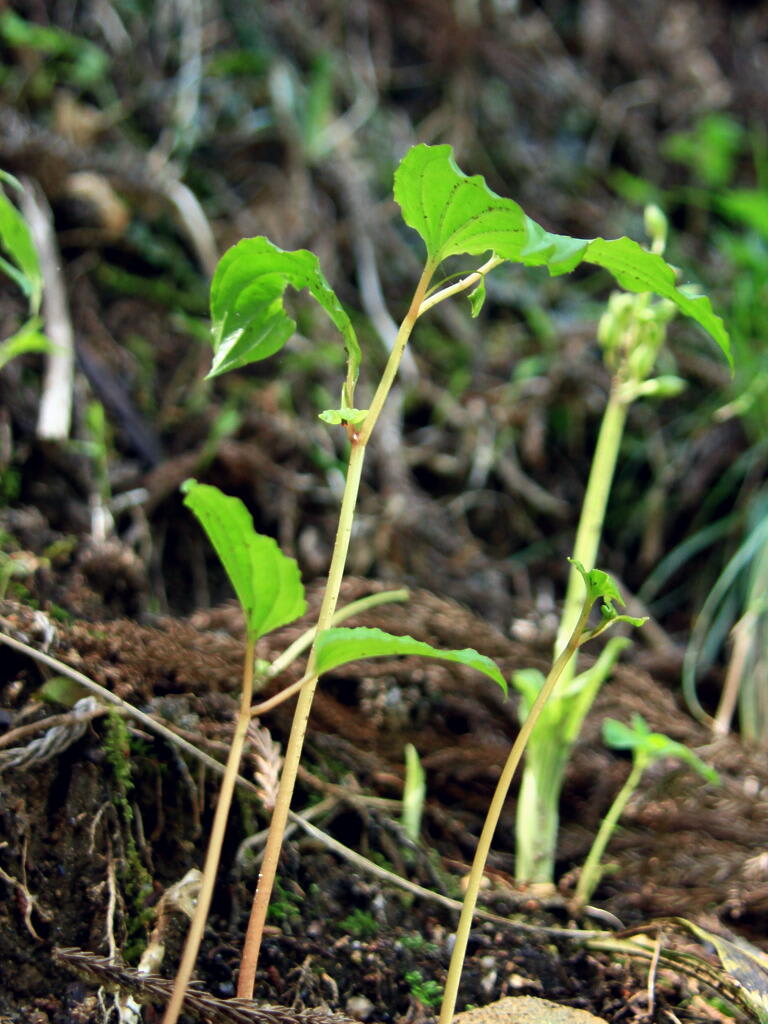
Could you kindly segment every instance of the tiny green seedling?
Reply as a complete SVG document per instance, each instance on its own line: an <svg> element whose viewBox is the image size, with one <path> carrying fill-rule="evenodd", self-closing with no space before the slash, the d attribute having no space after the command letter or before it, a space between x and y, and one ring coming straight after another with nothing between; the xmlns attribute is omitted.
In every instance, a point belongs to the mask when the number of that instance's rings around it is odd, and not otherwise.
<svg viewBox="0 0 768 1024"><path fill-rule="evenodd" d="M405 747L405 779L403 793L401 823L406 835L413 843L417 843L420 835L423 810L426 794L426 775L414 744L408 743Z"/></svg>
<svg viewBox="0 0 768 1024"><path fill-rule="evenodd" d="M600 864L608 843L629 800L637 788L646 769L656 762L666 758L675 758L689 765L709 783L717 784L719 780L717 773L694 753L682 744L662 734L652 732L641 715L633 714L630 726L613 719L606 719L603 724L603 738L606 745L616 750L631 750L633 762L630 774L604 817L581 872L575 893L577 902L582 905L588 902L599 882L602 872Z"/></svg>
<svg viewBox="0 0 768 1024"><path fill-rule="evenodd" d="M620 285L648 306L647 293L654 293L703 326L730 359L728 334L707 299L678 288L674 269L656 252L648 252L630 239L579 239L548 232L525 214L516 202L494 194L480 176L465 176L455 163L450 146L417 145L405 155L395 175L395 197L405 222L419 234L426 249L423 268L368 409L356 408L354 395L362 357L351 319L323 275L316 256L304 250L285 252L263 237L243 240L223 255L212 280L213 361L210 378L276 354L296 329L283 304L287 288L310 293L338 331L346 353L346 370L338 407L321 413L323 421L343 427L349 442L349 458L336 536L323 598L296 704L284 765L245 941L238 984L238 997L252 997L259 950L314 693L320 674L359 658L405 654L438 658L475 668L507 690L503 675L492 661L474 650L440 651L410 637L395 637L379 630L335 628L335 617L367 445L385 403L417 320L446 299L464 293L470 300L470 312L476 316L486 298L485 277L506 262L545 267L552 276L567 273L584 263L606 269ZM186 500L205 528L230 577L246 617L247 636L241 707L208 850L201 896L163 1024L176 1024L194 962L210 900L223 831L250 709L255 638L299 616L304 605L295 563L279 554L273 541L258 537L242 504L199 483L188 486ZM440 1020L446 1024L452 1017L468 933L487 852L509 783L542 708L579 646L625 616L615 613L618 592L608 577L592 568L593 557L576 545L574 568L586 593L575 596L575 613L552 669L530 709L507 762L478 847L447 982ZM443 261L455 256L478 257L478 268L448 283L434 283ZM589 612L600 600L604 619L590 628Z"/></svg>
<svg viewBox="0 0 768 1024"><path fill-rule="evenodd" d="M413 997L425 1007L432 1008L439 1005L443 997L443 989L441 985L432 979L424 979L420 971L415 969L405 973L405 980Z"/></svg>

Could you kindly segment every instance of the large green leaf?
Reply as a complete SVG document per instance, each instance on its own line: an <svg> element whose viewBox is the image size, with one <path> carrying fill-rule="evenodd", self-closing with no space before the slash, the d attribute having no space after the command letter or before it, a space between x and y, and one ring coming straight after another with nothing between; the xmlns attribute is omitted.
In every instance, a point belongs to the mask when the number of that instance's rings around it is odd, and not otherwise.
<svg viewBox="0 0 768 1024"><path fill-rule="evenodd" d="M653 292L669 299L708 332L731 361L728 333L706 297L691 295L676 286L675 270L661 256L649 252L630 239L582 239L550 233L526 215L518 204L491 191L481 176L465 176L455 162L451 146L417 145L405 155L395 175L395 196L407 224L419 233L426 245L428 263L434 267L449 256L460 254L479 255L491 251L504 260L544 266L554 275L569 272L584 261L607 269L622 287L633 292Z"/></svg>
<svg viewBox="0 0 768 1024"><path fill-rule="evenodd" d="M450 255L463 254L479 254L491 250L506 259L517 259L527 241L526 218L519 204L493 193L481 176L468 177L461 172L453 158L452 147L419 145L412 148L402 160L395 174L394 194L406 223L417 231L426 244L429 263L436 265Z"/></svg>
<svg viewBox="0 0 768 1024"><path fill-rule="evenodd" d="M319 675L349 662L375 657L407 655L415 655L459 663L482 672L497 682L506 694L507 684L497 665L489 658L472 649L454 650L441 650L408 636L396 636L374 628L353 628L341 627L323 631L318 635L316 643L316 667Z"/></svg>
<svg viewBox="0 0 768 1024"><path fill-rule="evenodd" d="M39 311L42 292L42 277L36 250L26 221L4 193L0 189L0 246L8 255L9 259L0 258L0 268L12 278L28 299L31 311L34 315ZM11 176L3 172L0 179L20 188L19 183Z"/></svg>
<svg viewBox="0 0 768 1024"><path fill-rule="evenodd" d="M652 292L674 302L681 312L693 319L713 337L732 366L729 335L722 320L713 310L709 299L702 295L692 295L687 289L676 287L676 271L660 256L644 249L637 243L625 237L612 240L597 238L589 242L583 260L601 266L612 274L621 287L633 292Z"/></svg>
<svg viewBox="0 0 768 1024"><path fill-rule="evenodd" d="M212 282L210 299L213 328L214 359L209 378L260 360L277 352L294 332L296 325L284 310L283 297L288 286L298 290L307 289L326 312L343 337L347 352L348 369L342 405L353 408L353 393L360 362L359 345L349 317L322 273L316 255L305 250L284 251L262 236L242 240L227 251L219 262Z"/></svg>
<svg viewBox="0 0 768 1024"><path fill-rule="evenodd" d="M245 614L247 632L255 639L300 617L306 610L303 587L296 561L282 553L274 539L255 532L251 515L239 499L225 495L215 487L191 480L182 485L186 495L184 503L198 518L227 573Z"/></svg>

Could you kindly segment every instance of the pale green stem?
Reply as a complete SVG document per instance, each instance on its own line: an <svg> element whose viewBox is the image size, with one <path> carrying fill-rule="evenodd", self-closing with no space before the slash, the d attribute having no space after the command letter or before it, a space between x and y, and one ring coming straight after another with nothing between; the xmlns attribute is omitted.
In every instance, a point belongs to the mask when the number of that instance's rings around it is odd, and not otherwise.
<svg viewBox="0 0 768 1024"><path fill-rule="evenodd" d="M412 332L415 323L422 311L424 296L436 267L429 262L424 268L409 309L400 326L393 347L370 405L367 416L360 428L357 438L358 443L365 446L374 428L395 379L403 353Z"/></svg>
<svg viewBox="0 0 768 1024"><path fill-rule="evenodd" d="M516 817L515 879L524 884L552 885L554 874L554 862L559 826L559 799L565 770L570 754L570 745L560 738L556 730L543 728L539 734L535 733L528 746L518 797Z"/></svg>
<svg viewBox="0 0 768 1024"><path fill-rule="evenodd" d="M572 556L588 571L594 568L602 532L609 495L618 458L627 412L627 403L620 397L621 385L617 377L612 383L608 402L602 420L583 503ZM572 631L583 602L584 582L579 572L571 566L565 601L555 644L555 651L560 650ZM575 660L570 670L565 672L561 687L572 677L575 666Z"/></svg>
<svg viewBox="0 0 768 1024"><path fill-rule="evenodd" d="M243 748L250 719L250 709L253 692L253 677L255 638L248 636L244 661L241 699L228 758L217 803L202 875L201 887L188 933L181 961L176 976L172 993L163 1018L163 1024L175 1024L182 1009L184 998L195 964L203 936L214 889L225 831Z"/></svg>
<svg viewBox="0 0 768 1024"><path fill-rule="evenodd" d="M536 756L538 744L548 742L546 737L540 738L534 733L523 774L516 815L517 841L516 878L521 882L552 883L557 835L559 826L559 800L565 771L570 755L570 748L564 737L560 737L562 748L558 756L545 762ZM602 420L576 536L573 557L588 571L594 567L602 531L608 499L618 457L627 411L627 404L621 397L621 383L618 377L613 380L608 402ZM572 566L554 651L560 650L572 632L584 599L584 582L578 571ZM560 692L574 678L577 661L574 657L562 674L559 686ZM569 722L564 714L563 723L569 734L576 736L581 724ZM548 778L542 779L537 764L544 762Z"/></svg>
<svg viewBox="0 0 768 1024"><path fill-rule="evenodd" d="M237 992L239 998L252 998L262 937L297 775L312 702L317 683L315 646L314 642L308 660L306 682L299 694L284 760L284 766L263 857L260 874L244 943ZM352 435L350 458L334 548L325 591L318 619L316 636L331 626L343 578L367 442L374 427L396 375L400 360L415 323L434 268L429 264L422 274L409 309L401 325L395 342L367 416L358 433Z"/></svg>
<svg viewBox="0 0 768 1024"><path fill-rule="evenodd" d="M600 863L609 841L628 802L638 785L647 764L647 756L640 754L635 756L631 772L603 819L599 830L594 840L581 872L575 894L576 902L582 906L588 902L599 882L601 875Z"/></svg>
<svg viewBox="0 0 768 1024"><path fill-rule="evenodd" d="M261 869L244 942L237 994L241 998L252 998L262 937L297 775L308 721L318 677L314 670L314 646L307 667L307 680L298 697L285 754L283 771L264 851ZM324 596L318 619L317 633L330 627L341 583L351 535L354 510L358 493L366 447L353 443L351 451L337 534Z"/></svg>
<svg viewBox="0 0 768 1024"><path fill-rule="evenodd" d="M563 672L578 648L587 623L593 602L585 602L572 634L562 652L553 664L552 668L515 740L500 777L480 835L468 880L445 986L439 1024L451 1024L453 1017L472 921L474 915L483 874L495 831L513 778L528 741L544 706L555 688Z"/></svg>
<svg viewBox="0 0 768 1024"><path fill-rule="evenodd" d="M492 256L486 263L466 277L453 284L438 291L424 300L421 304L419 310L419 315L421 315L445 299L461 292L465 291L479 283L490 271L505 261L501 257Z"/></svg>

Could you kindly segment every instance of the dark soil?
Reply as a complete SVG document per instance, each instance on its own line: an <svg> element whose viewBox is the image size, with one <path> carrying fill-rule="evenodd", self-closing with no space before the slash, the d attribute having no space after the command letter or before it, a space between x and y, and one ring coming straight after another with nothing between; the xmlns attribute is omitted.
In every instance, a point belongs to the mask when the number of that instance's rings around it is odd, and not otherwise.
<svg viewBox="0 0 768 1024"><path fill-rule="evenodd" d="M619 962L546 929L627 927L678 914L708 927L721 925L760 941L768 905L763 852L768 841L765 763L734 739L711 745L658 680L666 669L661 658L645 653L650 669L624 665L598 701L574 758L564 798L560 892L545 901L513 885L513 800L504 815L493 854L484 905L510 923L479 923L473 934L459 1005L478 1004L509 994L537 994L615 1020L713 1020L718 1015L702 1001L701 982L664 971L656 980L654 1014L648 1016L646 967ZM105 955L111 948L135 964L161 894L201 860L216 790L215 779L158 737L130 722L130 823L126 819L106 719L99 717L50 759L31 746L27 763L6 765L3 775L3 880L10 897L3 902L0 959L4 966L3 1010L11 1021L100 1021L87 973L78 980L51 952L67 946ZM403 661L334 672L317 697L297 809L323 798L324 812L314 823L338 841L428 889L454 894L472 854L485 806L515 726L513 703L469 673ZM442 982L455 914L436 903L407 895L341 858L315 839L293 834L286 846L256 989L260 1000L297 1008L320 1006L394 1022L432 1012L417 1000L409 972ZM47 649L221 758L232 721L241 648L237 610L226 607L211 615L141 626L129 620L61 623L8 602L2 607L2 630ZM719 790L671 763L661 765L633 801L609 853L615 869L596 893L594 904L613 917L593 919L569 913L567 897L600 818L627 770L627 763L598 744L599 722L608 714L625 720L638 708L659 729L699 750L723 775ZM205 991L221 999L233 996L241 940L257 870L257 846L240 844L263 827L267 817L253 794L243 791L233 814L209 930L198 966ZM511 641L460 606L417 590L407 606L391 605L360 619L437 643L472 644L496 657L506 673L521 665L542 664L542 652ZM416 743L429 777L423 843L417 850L405 839L397 822L404 742ZM6 650L3 663L3 707L14 728L50 715L31 699L43 680L33 661ZM172 971L183 935L183 918L175 916L168 934L164 972ZM265 719L274 740L285 739L289 711L280 708ZM299 627L276 634L260 654L279 650ZM371 589L370 583L350 582L347 599ZM255 754L251 751L243 774L252 778ZM52 735L41 726L34 739Z"/></svg>

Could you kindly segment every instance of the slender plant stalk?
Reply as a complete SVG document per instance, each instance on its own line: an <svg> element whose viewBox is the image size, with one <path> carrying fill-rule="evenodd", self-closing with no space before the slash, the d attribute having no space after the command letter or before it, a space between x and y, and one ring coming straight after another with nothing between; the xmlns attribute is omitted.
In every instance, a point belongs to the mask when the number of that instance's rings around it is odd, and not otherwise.
<svg viewBox="0 0 768 1024"><path fill-rule="evenodd" d="M268 907L272 892L299 765L310 712L318 677L314 669L314 644L310 654L304 685L299 694L293 718L291 731L285 753L283 770L263 856L261 869L244 942L238 983L237 996L241 998L252 998L261 943ZM318 619L317 633L330 627L340 587L351 534L353 515L358 493L366 447L353 442L350 457L337 534L325 593Z"/></svg>
<svg viewBox="0 0 768 1024"><path fill-rule="evenodd" d="M318 681L314 641L307 664L307 679L299 694L284 760L284 766L263 857L261 870L243 947L237 994L241 998L252 998L262 937L296 779L311 706ZM367 443L395 378L401 357L413 329L434 269L429 263L421 276L408 311L402 323L366 418L358 433L351 433L351 452L337 531L326 588L318 619L316 636L331 626L344 572Z"/></svg>
<svg viewBox="0 0 768 1024"><path fill-rule="evenodd" d="M442 299L472 286L499 261L492 259L477 272L426 302L425 297L435 267L429 262L425 267L374 396L367 416L359 431L349 428L351 448L346 481L329 573L316 627L289 648L272 668L269 675L274 675L311 644L306 673L302 681L284 761L283 772L262 861L262 867L244 942L237 996L243 998L252 998L262 936L296 779L311 706L317 683L315 641L319 633L333 625L347 556L367 443L394 381L403 353L419 315ZM203 885L172 995L162 1024L176 1024L200 945L210 904L233 789L251 710L253 686L254 643L249 640L247 653L248 667L244 672L243 698L207 853ZM381 601L398 599L398 595L381 597Z"/></svg>
<svg viewBox="0 0 768 1024"><path fill-rule="evenodd" d="M638 785L647 764L647 758L638 755L634 760L632 769L624 784L604 817L582 869L575 893L576 902L583 906L588 902L599 882L601 874L600 864L608 843L629 800Z"/></svg>
<svg viewBox="0 0 768 1024"><path fill-rule="evenodd" d="M608 499L618 458L627 412L627 403L621 396L621 386L619 378L614 378L601 424L576 535L573 556L588 571L594 568L603 527ZM555 651L562 649L576 622L583 602L584 582L578 571L571 567L565 601L555 644ZM562 677L561 689L574 674L575 658Z"/></svg>
<svg viewBox="0 0 768 1024"><path fill-rule="evenodd" d="M255 638L248 636L244 657L241 698L234 733L222 782L210 835L203 872L201 888L187 937L181 962L175 979L172 993L163 1018L163 1024L175 1024L181 1011L187 987L191 977L200 947L212 898L225 831L245 739L250 720L250 710L253 693Z"/></svg>
<svg viewBox="0 0 768 1024"><path fill-rule="evenodd" d="M469 877L446 981L439 1024L451 1024L455 1009L459 985L471 927L483 874L495 831L514 775L529 739L544 706L553 692L568 664L577 650L585 630L593 602L585 600L571 636L552 668L514 742L497 785L481 832Z"/></svg>
<svg viewBox="0 0 768 1024"><path fill-rule="evenodd" d="M569 734L553 738L557 748L549 754L540 748L542 744L552 744L552 738L533 733L523 773L516 815L517 837L516 876L518 881L552 884L554 872L554 860L559 822L559 798L573 740L582 722L566 722L563 729ZM618 376L613 381L600 429L576 536L573 557L589 572L594 566L603 526L608 499L618 457L627 411L626 401L621 397L621 382ZM554 651L561 650L572 633L583 603L584 585L581 575L572 566ZM577 659L573 657L563 669L558 689L560 693L574 677ZM546 766L547 777L541 777L541 765Z"/></svg>
<svg viewBox="0 0 768 1024"><path fill-rule="evenodd" d="M427 311L450 296L466 291L480 283L487 274L505 261L499 257L493 256L484 264L475 271L451 285L437 291L424 300L419 311L420 315Z"/></svg>
<svg viewBox="0 0 768 1024"><path fill-rule="evenodd" d="M408 311L401 324L381 378L370 405L368 415L362 425L358 435L358 443L365 447L375 426L396 376L402 356L416 321L423 311L424 299L435 267L429 262L423 270Z"/></svg>

